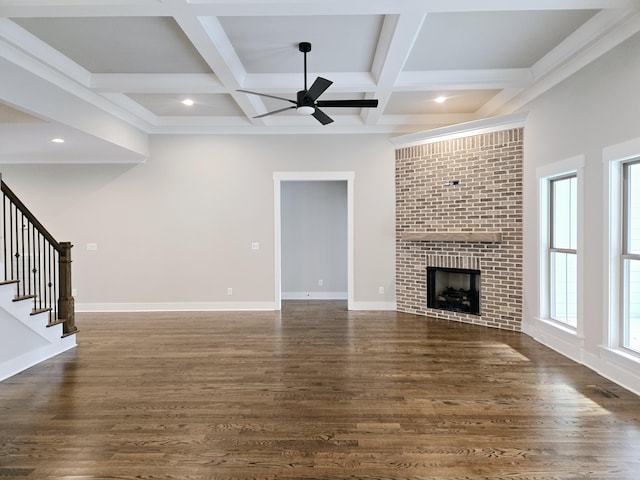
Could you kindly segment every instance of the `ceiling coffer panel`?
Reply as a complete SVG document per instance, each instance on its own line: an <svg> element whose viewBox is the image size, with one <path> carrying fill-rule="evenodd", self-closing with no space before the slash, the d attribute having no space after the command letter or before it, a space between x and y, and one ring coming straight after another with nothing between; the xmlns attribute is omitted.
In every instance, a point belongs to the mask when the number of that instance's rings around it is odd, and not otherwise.
<svg viewBox="0 0 640 480"><path fill-rule="evenodd" d="M91 73L115 74L212 73L209 67L172 17L75 17L73 18L29 18L15 19L16 23Z"/></svg>

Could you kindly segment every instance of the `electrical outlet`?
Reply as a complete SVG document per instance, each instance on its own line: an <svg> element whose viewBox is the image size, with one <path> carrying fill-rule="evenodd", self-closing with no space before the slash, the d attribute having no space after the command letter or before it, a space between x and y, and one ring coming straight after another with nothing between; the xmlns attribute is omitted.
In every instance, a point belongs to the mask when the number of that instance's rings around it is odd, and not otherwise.
<svg viewBox="0 0 640 480"><path fill-rule="evenodd" d="M318 280L318 285L321 286L323 286L323 280L321 279Z"/></svg>
<svg viewBox="0 0 640 480"><path fill-rule="evenodd" d="M380 294L384 294L385 292L385 291L384 287L380 286L378 289L378 293Z"/></svg>
<svg viewBox="0 0 640 480"><path fill-rule="evenodd" d="M252 243L251 244L251 249L254 250L259 250L260 246L259 242L254 242Z"/></svg>
<svg viewBox="0 0 640 480"><path fill-rule="evenodd" d="M227 287L227 295L233 295L233 288L229 287L228 289Z"/></svg>

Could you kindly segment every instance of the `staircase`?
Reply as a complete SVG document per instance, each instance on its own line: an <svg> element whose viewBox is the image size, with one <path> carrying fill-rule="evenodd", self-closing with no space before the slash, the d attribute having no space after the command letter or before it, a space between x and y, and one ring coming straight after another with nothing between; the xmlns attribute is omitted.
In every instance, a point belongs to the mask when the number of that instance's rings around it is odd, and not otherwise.
<svg viewBox="0 0 640 480"><path fill-rule="evenodd" d="M1 222L2 227L0 231L2 250L0 257L0 272L4 272L4 280L0 280L0 381L76 346L75 332L74 300L71 294L71 244L67 242L57 242L0 178L2 195Z"/></svg>

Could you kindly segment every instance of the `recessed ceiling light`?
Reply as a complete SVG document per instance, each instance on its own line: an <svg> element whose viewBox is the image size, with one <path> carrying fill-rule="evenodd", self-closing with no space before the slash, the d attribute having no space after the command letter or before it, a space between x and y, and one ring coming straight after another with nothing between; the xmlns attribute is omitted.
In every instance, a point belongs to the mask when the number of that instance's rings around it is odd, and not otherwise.
<svg viewBox="0 0 640 480"><path fill-rule="evenodd" d="M65 142L65 140L61 138L53 138L50 142L57 143L61 144Z"/></svg>
<svg viewBox="0 0 640 480"><path fill-rule="evenodd" d="M188 98L185 98L181 103L186 106L191 106L195 103L194 102L192 99Z"/></svg>
<svg viewBox="0 0 640 480"><path fill-rule="evenodd" d="M443 96L440 96L436 98L433 100L437 103L444 103L447 99L447 98Z"/></svg>

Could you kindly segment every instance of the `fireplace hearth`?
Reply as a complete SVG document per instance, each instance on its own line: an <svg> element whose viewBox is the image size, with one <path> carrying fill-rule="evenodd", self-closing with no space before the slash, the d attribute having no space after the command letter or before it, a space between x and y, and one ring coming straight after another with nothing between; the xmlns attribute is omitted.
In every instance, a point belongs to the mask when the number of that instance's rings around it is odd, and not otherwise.
<svg viewBox="0 0 640 480"><path fill-rule="evenodd" d="M427 307L430 308L470 314L475 315L480 315L480 270L432 267L427 267Z"/></svg>

